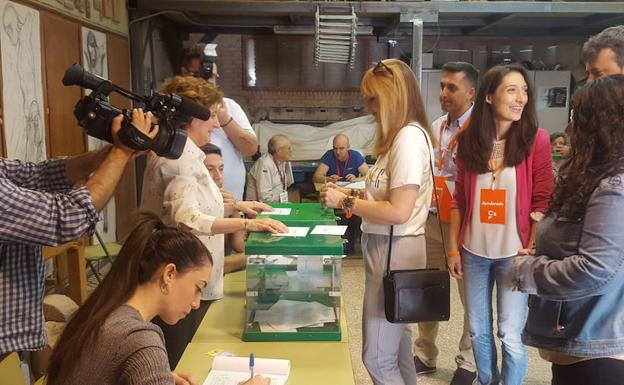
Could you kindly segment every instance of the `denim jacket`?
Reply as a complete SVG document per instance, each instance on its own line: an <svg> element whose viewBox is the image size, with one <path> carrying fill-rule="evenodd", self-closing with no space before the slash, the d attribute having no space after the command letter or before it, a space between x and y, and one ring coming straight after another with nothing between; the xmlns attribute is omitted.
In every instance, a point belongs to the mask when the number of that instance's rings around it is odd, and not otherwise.
<svg viewBox="0 0 624 385"><path fill-rule="evenodd" d="M528 319L522 336L524 344L569 355L585 357L607 357L624 353L624 174L603 179L590 198L582 221L572 221L549 215L540 222L538 228L536 256L516 257L514 273L517 286L522 291L530 293Z"/></svg>

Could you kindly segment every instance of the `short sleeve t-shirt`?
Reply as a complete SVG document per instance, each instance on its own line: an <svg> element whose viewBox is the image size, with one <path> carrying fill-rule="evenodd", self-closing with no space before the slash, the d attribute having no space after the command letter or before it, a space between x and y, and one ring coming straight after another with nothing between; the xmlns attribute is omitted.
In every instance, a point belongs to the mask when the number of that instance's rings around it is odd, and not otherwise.
<svg viewBox="0 0 624 385"><path fill-rule="evenodd" d="M430 164L432 160L433 150L425 136L425 130L414 124L403 127L394 140L389 152L378 157L376 163L369 171L366 177L366 200L385 201L389 200L391 190L406 185L419 185L419 192L413 209L409 218L405 223L394 226L394 236L424 235L425 224L428 216L433 189L433 182L431 177ZM371 223L362 218L362 231L366 233L389 235L390 225Z"/></svg>
<svg viewBox="0 0 624 385"><path fill-rule="evenodd" d="M343 178L347 175L351 174L357 177L359 174L358 169L365 161L364 157L358 152L354 150L348 150L349 157L345 160L348 162L336 160L334 150L328 150L319 161L321 162L329 167L328 175L337 175Z"/></svg>

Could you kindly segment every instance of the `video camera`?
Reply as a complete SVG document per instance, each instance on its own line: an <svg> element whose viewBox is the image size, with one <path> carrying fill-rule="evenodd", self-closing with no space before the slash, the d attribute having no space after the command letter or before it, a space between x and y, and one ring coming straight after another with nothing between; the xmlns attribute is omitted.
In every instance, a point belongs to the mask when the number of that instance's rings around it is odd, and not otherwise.
<svg viewBox="0 0 624 385"><path fill-rule="evenodd" d="M119 139L125 146L138 151L151 150L160 156L175 160L181 156L187 139L187 134L184 130L178 129L171 123L181 122L190 123L193 117L207 121L210 117L210 112L203 106L187 98L173 94L153 93L149 96L141 96L118 86L107 80L86 71L78 64L74 64L65 71L62 83L67 86L76 85L93 91L89 94L80 99L75 106L74 113L80 125L88 135L113 143L111 126L113 119L120 114L124 116L121 128L118 134ZM141 104L145 112L151 111L158 119L159 130L157 135L152 139L133 126L131 120L131 110L117 108L108 102L108 96L113 91Z"/></svg>

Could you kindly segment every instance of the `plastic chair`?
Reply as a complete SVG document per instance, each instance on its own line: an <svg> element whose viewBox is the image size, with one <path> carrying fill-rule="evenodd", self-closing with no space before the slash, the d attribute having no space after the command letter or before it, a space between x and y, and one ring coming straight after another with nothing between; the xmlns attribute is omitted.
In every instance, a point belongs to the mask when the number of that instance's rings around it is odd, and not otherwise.
<svg viewBox="0 0 624 385"><path fill-rule="evenodd" d="M95 234L98 241L98 244L85 247L85 260L99 283L103 280L94 265L94 263L104 259L108 260L112 265L113 261L113 258L117 256L121 248L120 244L116 242L105 243L96 229Z"/></svg>

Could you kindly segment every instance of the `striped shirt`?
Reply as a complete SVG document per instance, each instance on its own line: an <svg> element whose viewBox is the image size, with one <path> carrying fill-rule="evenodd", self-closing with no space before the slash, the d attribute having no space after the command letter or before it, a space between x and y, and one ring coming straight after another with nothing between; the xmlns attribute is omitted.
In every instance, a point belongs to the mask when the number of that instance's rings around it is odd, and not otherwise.
<svg viewBox="0 0 624 385"><path fill-rule="evenodd" d="M45 346L46 340L43 315L44 267L41 249L42 245L56 246L77 239L83 234L93 232L98 217L89 192L85 187L74 189L65 176L65 159L56 159L35 163L0 158L0 356L15 351L38 350Z"/></svg>

